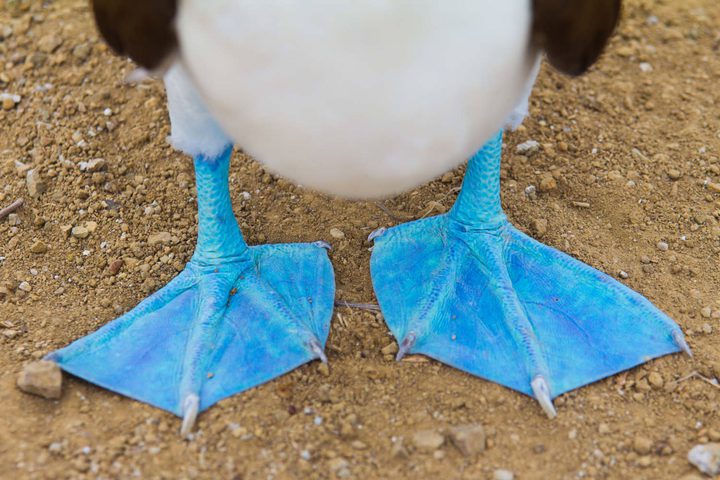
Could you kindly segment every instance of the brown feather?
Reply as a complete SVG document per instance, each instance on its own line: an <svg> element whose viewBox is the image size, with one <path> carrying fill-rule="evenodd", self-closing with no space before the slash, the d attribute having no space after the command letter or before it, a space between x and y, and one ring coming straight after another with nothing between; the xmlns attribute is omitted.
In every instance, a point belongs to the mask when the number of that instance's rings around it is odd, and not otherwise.
<svg viewBox="0 0 720 480"><path fill-rule="evenodd" d="M128 56L140 65L151 70L158 67L174 52L178 44L176 33L173 24L177 8L177 0L91 0L96 22L100 32L111 47L119 54Z"/></svg>
<svg viewBox="0 0 720 480"><path fill-rule="evenodd" d="M620 15L621 0L533 0L533 43L546 52L549 61L555 68L569 75L578 75L583 73L599 58L616 26Z"/></svg>

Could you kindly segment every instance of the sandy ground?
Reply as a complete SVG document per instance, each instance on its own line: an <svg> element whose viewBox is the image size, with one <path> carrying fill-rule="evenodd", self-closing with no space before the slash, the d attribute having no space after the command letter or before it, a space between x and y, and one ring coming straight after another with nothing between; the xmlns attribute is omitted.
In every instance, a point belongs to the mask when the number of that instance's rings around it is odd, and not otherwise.
<svg viewBox="0 0 720 480"><path fill-rule="evenodd" d="M503 170L503 202L512 221L528 233L610 274L647 296L681 324L695 353L694 360L674 354L558 398L559 418L550 422L532 399L431 361L396 363L382 350L393 342L380 316L359 309L337 308L328 347L330 372L312 363L268 384L224 401L201 416L193 441L178 438L179 421L171 415L66 376L62 399L49 401L20 392L14 384L23 365L103 325L172 278L192 254L196 223L192 163L167 145L168 125L162 86L157 81L133 86L121 83L133 65L112 55L95 33L85 0L30 2L6 0L0 9L0 91L21 96L4 100L0 114L0 208L22 197L26 205L0 224L0 478L222 478L245 479L344 478L492 478L496 469L508 469L519 478L693 478L698 473L685 459L692 445L720 439L720 389L691 373L711 379L720 376L720 186L720 56L720 4L715 0L636 0L628 2L622 26L605 58L587 76L573 81L545 69L535 89L530 117L519 131L509 134ZM299 189L264 172L253 160L237 152L231 173L235 212L250 243L327 240L332 243L338 300L375 303L368 271L368 233L378 227L442 212L450 207L463 177L461 169L417 190L377 205L335 200ZM478 423L486 429L486 451L467 457L448 442L424 452L412 440L419 431L430 430L441 435L453 426ZM538 141L540 151L529 156L516 155L515 146L528 140ZM78 163L103 157L106 167L94 172L82 171ZM89 228L86 239L67 235L68 226ZM28 168L40 175L31 179L32 197L26 177ZM162 242L150 242L150 236L167 231ZM524 194L529 185L537 186L537 196Z"/></svg>

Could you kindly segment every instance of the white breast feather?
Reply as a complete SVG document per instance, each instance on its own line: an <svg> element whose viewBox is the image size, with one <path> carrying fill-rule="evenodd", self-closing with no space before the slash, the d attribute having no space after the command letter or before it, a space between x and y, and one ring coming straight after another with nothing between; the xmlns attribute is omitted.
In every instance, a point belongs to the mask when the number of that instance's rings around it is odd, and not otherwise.
<svg viewBox="0 0 720 480"><path fill-rule="evenodd" d="M364 198L388 195L415 187L462 163L501 127L525 96L537 55L529 49L530 0L183 0L177 22L182 60L209 109L225 132L271 170L303 185L346 197Z"/></svg>

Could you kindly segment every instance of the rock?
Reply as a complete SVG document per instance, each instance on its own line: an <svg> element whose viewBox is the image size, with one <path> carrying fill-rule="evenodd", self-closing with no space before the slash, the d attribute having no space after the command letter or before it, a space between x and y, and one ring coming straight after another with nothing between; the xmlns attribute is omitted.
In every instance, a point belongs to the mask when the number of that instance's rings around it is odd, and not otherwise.
<svg viewBox="0 0 720 480"><path fill-rule="evenodd" d="M87 221L89 222L85 222L84 226L88 231L91 234L95 232L97 228L98 224L96 222L92 221Z"/></svg>
<svg viewBox="0 0 720 480"><path fill-rule="evenodd" d="M548 173L543 175L540 179L539 186L539 191L544 193L551 192L557 189L557 182L552 175Z"/></svg>
<svg viewBox="0 0 720 480"><path fill-rule="evenodd" d="M657 248L661 251L666 251L670 248L669 247L668 243L661 241L657 243Z"/></svg>
<svg viewBox="0 0 720 480"><path fill-rule="evenodd" d="M2 109L6 111L8 111L14 108L15 106L15 102L10 97L6 96L2 98Z"/></svg>
<svg viewBox="0 0 720 480"><path fill-rule="evenodd" d="M479 424L469 424L450 428L449 437L454 446L465 456L473 456L483 452L486 447L486 435L483 426Z"/></svg>
<svg viewBox="0 0 720 480"><path fill-rule="evenodd" d="M635 452L641 455L645 455L649 454L652 448L653 444L652 440L642 436L636 436L633 442L633 448Z"/></svg>
<svg viewBox="0 0 720 480"><path fill-rule="evenodd" d="M2 108L7 111L12 109L21 101L21 97L19 95L15 95L7 93L0 93L0 99L2 103ZM19 161L15 163L20 163Z"/></svg>
<svg viewBox="0 0 720 480"><path fill-rule="evenodd" d="M452 172L447 172L441 177L440 181L445 184L448 184L453 182L455 177L454 173Z"/></svg>
<svg viewBox="0 0 720 480"><path fill-rule="evenodd" d="M381 349L381 352L385 355L393 355L397 353L399 349L397 343L393 342L392 342Z"/></svg>
<svg viewBox="0 0 720 480"><path fill-rule="evenodd" d="M77 226L72 228L71 232L72 236L76 238L83 239L87 238L90 234L89 230L86 227L82 226Z"/></svg>
<svg viewBox="0 0 720 480"><path fill-rule="evenodd" d="M13 226L17 226L21 224L21 221L19 215L14 213L12 213L8 215L7 220L9 225Z"/></svg>
<svg viewBox="0 0 720 480"><path fill-rule="evenodd" d="M27 365L20 374L17 381L17 385L19 389L27 393L41 396L48 399L60 399L62 388L62 374L60 368L55 362L47 361L37 361Z"/></svg>
<svg viewBox="0 0 720 480"><path fill-rule="evenodd" d="M328 461L328 466L331 471L336 472L349 466L349 462L345 459L341 457L336 457Z"/></svg>
<svg viewBox="0 0 720 480"><path fill-rule="evenodd" d="M535 235L539 238L543 237L547 233L548 227L548 220L541 218L532 220L531 227Z"/></svg>
<svg viewBox="0 0 720 480"><path fill-rule="evenodd" d="M19 283L18 288L20 290L24 292L28 292L32 291L32 287L27 281L23 281Z"/></svg>
<svg viewBox="0 0 720 480"><path fill-rule="evenodd" d="M678 180L682 177L682 173L679 170L675 169L671 169L667 171L667 174L670 179L674 181Z"/></svg>
<svg viewBox="0 0 720 480"><path fill-rule="evenodd" d="M317 369L320 374L325 377L329 377L330 374L330 370L328 364L324 362L320 362L318 365Z"/></svg>
<svg viewBox="0 0 720 480"><path fill-rule="evenodd" d="M91 160L87 162L79 162L80 170L90 173L93 173L105 170L106 166L106 161L102 158L97 158Z"/></svg>
<svg viewBox="0 0 720 480"><path fill-rule="evenodd" d="M41 254L46 253L48 249L47 245L43 242L39 240L37 240L31 245L30 249L31 253L37 254Z"/></svg>
<svg viewBox="0 0 720 480"><path fill-rule="evenodd" d="M367 444L359 440L351 441L351 445L353 449L360 450L364 450L368 448Z"/></svg>
<svg viewBox="0 0 720 480"><path fill-rule="evenodd" d="M108 272L108 275L113 276L117 275L125 263L123 259L116 259L109 264L107 272Z"/></svg>
<svg viewBox="0 0 720 480"><path fill-rule="evenodd" d="M700 312L702 317L705 318L710 318L712 314L712 310L710 306L705 306L707 307L702 308Z"/></svg>
<svg viewBox="0 0 720 480"><path fill-rule="evenodd" d="M52 53L59 48L63 41L61 37L57 35L53 34L48 34L39 39L37 43L39 50L45 53Z"/></svg>
<svg viewBox="0 0 720 480"><path fill-rule="evenodd" d="M149 236L148 241L149 246L155 246L161 244L166 244L170 243L172 239L172 235L168 232L160 232Z"/></svg>
<svg viewBox="0 0 720 480"><path fill-rule="evenodd" d="M514 480L514 473L508 470L502 469L498 469L494 471L493 475L493 479L496 480Z"/></svg>
<svg viewBox="0 0 720 480"><path fill-rule="evenodd" d="M688 461L702 472L711 476L720 474L720 443L709 443L702 445L698 445L692 448L688 454Z"/></svg>
<svg viewBox="0 0 720 480"><path fill-rule="evenodd" d="M345 233L339 229L337 228L333 228L330 230L330 234L333 238L338 239L344 239L345 237Z"/></svg>
<svg viewBox="0 0 720 480"><path fill-rule="evenodd" d="M73 56L81 60L85 60L89 56L91 52L91 48L88 43L84 43L75 46L72 51Z"/></svg>
<svg viewBox="0 0 720 480"><path fill-rule="evenodd" d="M47 185L43 180L39 173L36 169L32 169L27 172L26 177L26 183L28 191L31 197L37 198L44 193L47 189Z"/></svg>
<svg viewBox="0 0 720 480"><path fill-rule="evenodd" d="M651 387L655 389L659 389L663 388L664 384L664 380L662 376L657 372L651 372L648 377L648 382L650 383Z"/></svg>
<svg viewBox="0 0 720 480"><path fill-rule="evenodd" d="M409 455L407 450L404 445L404 440L401 438L394 442L390 452L392 457L398 459L406 459Z"/></svg>
<svg viewBox="0 0 720 480"><path fill-rule="evenodd" d="M426 452L431 452L441 447L444 443L445 439L443 435L434 430L422 430L424 431L419 431L414 434L412 440L414 445L418 450Z"/></svg>
<svg viewBox="0 0 720 480"><path fill-rule="evenodd" d="M532 140L531 139L516 146L516 153L521 155L530 156L538 151L540 145L538 141Z"/></svg>

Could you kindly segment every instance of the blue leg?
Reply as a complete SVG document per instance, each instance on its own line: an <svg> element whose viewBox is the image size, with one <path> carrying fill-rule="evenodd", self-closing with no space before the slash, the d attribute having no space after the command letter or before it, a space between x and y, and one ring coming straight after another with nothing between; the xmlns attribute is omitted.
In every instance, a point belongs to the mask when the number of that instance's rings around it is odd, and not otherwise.
<svg viewBox="0 0 720 480"><path fill-rule="evenodd" d="M218 158L195 158L199 213L198 240L196 250L186 269L163 288L140 303L136 308L93 333L48 356L66 371L103 387L183 416L183 434L188 433L198 413L224 398L268 381L314 359L326 360L323 350L328 335L334 299L334 278L325 243L269 245L248 247L244 241L232 211L228 187L228 173L231 151L230 147Z"/></svg>
<svg viewBox="0 0 720 480"><path fill-rule="evenodd" d="M681 350L690 351L679 327L645 298L608 276L523 234L509 223L501 208L499 175L502 141L502 131L470 160L461 193L449 214L404 224L372 235L375 240L371 262L373 284L387 324L400 344L399 358L408 353L421 353L460 369L535 397L549 416L555 415L552 399L561 394L663 355Z"/></svg>

